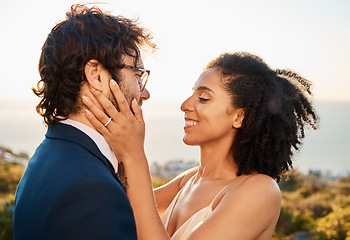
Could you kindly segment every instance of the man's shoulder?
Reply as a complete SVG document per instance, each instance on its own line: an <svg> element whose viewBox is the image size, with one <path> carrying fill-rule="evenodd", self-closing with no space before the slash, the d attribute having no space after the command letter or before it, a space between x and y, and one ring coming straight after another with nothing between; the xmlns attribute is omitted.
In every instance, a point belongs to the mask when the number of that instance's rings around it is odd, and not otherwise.
<svg viewBox="0 0 350 240"><path fill-rule="evenodd" d="M61 182L66 180L69 181L77 181L80 179L84 179L88 178L92 179L97 178L103 178L115 181L114 176L109 166L106 165L107 160L102 158L104 156L97 156L85 148L73 143L66 142L64 143L53 143L48 145L40 146L38 149L29 161L27 169L25 174L32 175L36 178L40 176L44 178L51 179L57 178ZM36 175L38 172L40 175Z"/></svg>
<svg viewBox="0 0 350 240"><path fill-rule="evenodd" d="M29 161L26 171L22 179L26 186L35 188L39 186L44 187L44 188L49 185L51 189L63 189L72 187L76 184L79 184L87 179L109 181L114 184L118 184L111 168L107 165L107 161L99 151L97 154L78 144L67 140L46 138L36 151ZM36 185L31 184L31 182L36 182Z"/></svg>
<svg viewBox="0 0 350 240"><path fill-rule="evenodd" d="M85 169L91 167L97 168L101 164L99 160L97 160L103 156L98 157L86 148L74 142L69 141L60 139L50 139L46 138L38 147L35 152L33 156L29 159L28 169L48 172L52 171L56 172L59 168L68 172L76 170L75 168L79 168L84 167Z"/></svg>
<svg viewBox="0 0 350 240"><path fill-rule="evenodd" d="M44 140L37 149L33 157L46 158L44 157L50 156L51 159L58 158L73 159L80 159L84 158L91 159L89 160L98 158L104 162L105 158L97 145L92 138L82 131L72 126L65 124L60 123L56 123L55 125L49 127Z"/></svg>
<svg viewBox="0 0 350 240"><path fill-rule="evenodd" d="M54 165L55 164L65 164L66 161L69 165L74 164L79 164L79 161L71 161L71 159L79 160L80 159L90 160L98 158L104 159L104 157L99 149L92 139L80 130L68 125L64 124L56 123L55 125L49 127L44 140L37 148L34 154L29 161L40 161L42 165L42 163Z"/></svg>

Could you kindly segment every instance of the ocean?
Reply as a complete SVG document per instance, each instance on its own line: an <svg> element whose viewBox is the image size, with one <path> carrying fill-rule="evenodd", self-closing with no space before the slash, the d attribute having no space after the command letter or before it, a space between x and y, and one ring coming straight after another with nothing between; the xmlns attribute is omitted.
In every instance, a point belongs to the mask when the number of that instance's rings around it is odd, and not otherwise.
<svg viewBox="0 0 350 240"><path fill-rule="evenodd" d="M306 137L300 151L295 154L294 159L294 164L295 168L305 173L311 170L316 171L321 171L335 176L349 174L350 170L350 102L333 102L319 101L315 103L315 107L320 117L320 128L316 131L309 129L306 132ZM149 100L144 103L143 111L146 124L146 135L145 146L146 154L150 164L155 162L162 164L172 160L193 161L198 161L199 157L199 147L189 146L185 145L182 141L184 121L183 114L180 109L181 101L165 101ZM0 146L10 148L14 153L24 152L31 156L44 137L46 129L42 123L42 119L35 111L36 100L0 100Z"/></svg>

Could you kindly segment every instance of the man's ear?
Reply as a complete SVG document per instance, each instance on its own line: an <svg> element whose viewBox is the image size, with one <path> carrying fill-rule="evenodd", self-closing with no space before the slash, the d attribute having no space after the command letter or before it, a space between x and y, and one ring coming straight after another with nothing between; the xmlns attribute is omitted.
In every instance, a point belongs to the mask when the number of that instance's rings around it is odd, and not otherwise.
<svg viewBox="0 0 350 240"><path fill-rule="evenodd" d="M102 65L97 60L93 59L90 59L86 64L84 68L84 72L88 83L89 83L90 87L92 87L97 90L102 91L102 84L101 75Z"/></svg>
<svg viewBox="0 0 350 240"><path fill-rule="evenodd" d="M240 108L242 109L237 109L235 112L232 126L234 127L232 128L241 128L243 119L244 119L244 109Z"/></svg>

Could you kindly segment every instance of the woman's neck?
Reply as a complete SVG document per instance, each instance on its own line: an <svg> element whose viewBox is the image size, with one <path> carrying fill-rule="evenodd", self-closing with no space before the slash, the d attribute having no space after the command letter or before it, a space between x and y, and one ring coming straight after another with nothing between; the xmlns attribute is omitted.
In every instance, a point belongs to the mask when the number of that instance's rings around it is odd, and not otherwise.
<svg viewBox="0 0 350 240"><path fill-rule="evenodd" d="M236 164L234 161L231 151L231 144L224 142L216 142L213 144L206 144L200 146L200 163L198 173L198 177L203 177L215 179L226 178L231 178L236 175L238 169Z"/></svg>

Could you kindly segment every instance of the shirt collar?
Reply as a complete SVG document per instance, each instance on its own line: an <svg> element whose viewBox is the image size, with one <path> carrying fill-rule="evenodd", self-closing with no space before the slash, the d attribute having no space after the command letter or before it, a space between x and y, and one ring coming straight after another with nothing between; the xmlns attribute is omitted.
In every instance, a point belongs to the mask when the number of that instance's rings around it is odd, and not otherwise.
<svg viewBox="0 0 350 240"><path fill-rule="evenodd" d="M102 135L95 130L88 126L84 124L74 120L68 119L64 119L66 120L61 120L60 123L66 124L74 127L80 130L89 136L95 143L103 155L107 158L114 168L115 172L119 171L118 170L118 162L113 151L112 150Z"/></svg>

